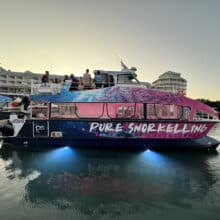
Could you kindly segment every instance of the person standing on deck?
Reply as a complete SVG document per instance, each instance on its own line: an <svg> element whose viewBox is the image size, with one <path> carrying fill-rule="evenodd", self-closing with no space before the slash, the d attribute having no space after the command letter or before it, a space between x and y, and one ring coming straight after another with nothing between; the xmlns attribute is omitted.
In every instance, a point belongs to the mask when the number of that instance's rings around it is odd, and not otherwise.
<svg viewBox="0 0 220 220"><path fill-rule="evenodd" d="M84 89L91 89L92 87L92 80L91 76L89 72L89 69L86 69L86 71L83 75L82 80L82 82Z"/></svg>
<svg viewBox="0 0 220 220"><path fill-rule="evenodd" d="M75 74L71 74L70 76L71 84L70 90L77 90L79 85L79 80L73 75Z"/></svg>
<svg viewBox="0 0 220 220"><path fill-rule="evenodd" d="M41 81L42 79L42 83L49 83L49 71L45 71L45 74L43 75Z"/></svg>
<svg viewBox="0 0 220 220"><path fill-rule="evenodd" d="M97 71L95 74L94 81L96 88L96 89L101 88L102 88L103 84L103 78L100 72L101 71Z"/></svg>

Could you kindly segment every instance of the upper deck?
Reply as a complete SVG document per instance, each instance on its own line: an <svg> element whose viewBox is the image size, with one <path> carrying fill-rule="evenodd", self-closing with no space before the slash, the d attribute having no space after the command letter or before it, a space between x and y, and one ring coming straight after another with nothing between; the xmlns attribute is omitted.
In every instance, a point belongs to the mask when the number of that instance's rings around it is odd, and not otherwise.
<svg viewBox="0 0 220 220"><path fill-rule="evenodd" d="M63 90L68 91L78 91L95 89L106 88L114 86L121 85L138 86L146 88L148 84L141 84L137 78L136 69L137 68L130 68L132 69L128 69L120 71L116 71L96 70L94 72L94 79L93 77L92 79L90 75L79 77L75 77L74 75L74 78L65 80L64 83L50 83L32 84L31 89L31 95L39 95L60 94Z"/></svg>

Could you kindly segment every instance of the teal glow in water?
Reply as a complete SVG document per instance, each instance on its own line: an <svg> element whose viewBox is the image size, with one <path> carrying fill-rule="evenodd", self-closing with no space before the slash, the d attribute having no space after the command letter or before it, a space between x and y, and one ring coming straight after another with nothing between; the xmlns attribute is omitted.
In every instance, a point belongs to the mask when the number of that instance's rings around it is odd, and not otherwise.
<svg viewBox="0 0 220 220"><path fill-rule="evenodd" d="M106 219L203 219L219 219L220 213L220 151L213 154L201 152L180 152L156 152L148 150L140 152L83 150L77 150L66 146L62 148L46 152L18 152L6 151L0 153L0 219ZM220 127L217 127L212 134L220 140Z"/></svg>

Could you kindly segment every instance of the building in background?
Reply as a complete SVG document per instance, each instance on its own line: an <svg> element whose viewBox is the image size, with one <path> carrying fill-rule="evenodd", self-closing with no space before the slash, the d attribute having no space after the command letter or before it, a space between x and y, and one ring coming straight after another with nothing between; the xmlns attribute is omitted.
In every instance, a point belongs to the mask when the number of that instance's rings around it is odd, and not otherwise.
<svg viewBox="0 0 220 220"><path fill-rule="evenodd" d="M183 78L182 78L180 73L172 72L171 70L160 75L158 79L152 83L152 88L155 89L163 91L175 93L179 93L185 95L186 95L187 91L187 80L186 80Z"/></svg>
<svg viewBox="0 0 220 220"><path fill-rule="evenodd" d="M18 95L27 95L31 93L31 84L34 83L41 83L41 79L43 74L39 73L34 73L29 71L23 72L15 72L8 70L3 69L5 68L0 67L0 94L3 95L11 95L9 96ZM64 76L60 75L53 75L51 74L49 78L54 81L55 79L56 78L62 81L63 81Z"/></svg>
<svg viewBox="0 0 220 220"><path fill-rule="evenodd" d="M34 73L30 71L20 72L16 72L4 69L5 68L0 67L0 95L7 95L11 96L18 95L29 95L31 92L31 84L41 83L42 75L44 74L40 73ZM151 84L147 82L139 82L147 88L150 88L168 92L176 93L180 93L181 94L186 95L187 89L187 81L183 78L182 78L180 73L172 72L171 70L160 75L158 79ZM49 80L55 82L55 79L59 80L59 81L63 82L64 76L65 75L50 74L49 78L51 79Z"/></svg>

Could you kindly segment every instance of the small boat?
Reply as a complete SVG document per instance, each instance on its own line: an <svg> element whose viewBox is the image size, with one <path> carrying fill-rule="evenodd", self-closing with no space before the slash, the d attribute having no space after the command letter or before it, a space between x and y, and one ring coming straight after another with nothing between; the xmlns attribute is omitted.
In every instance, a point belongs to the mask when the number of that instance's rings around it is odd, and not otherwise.
<svg viewBox="0 0 220 220"><path fill-rule="evenodd" d="M0 102L0 120L7 119L9 118L11 114L15 114L19 115L21 112L21 114L25 113L23 112L28 113L29 98L28 96L25 96L21 97L17 97L14 99L9 98L7 97L4 102Z"/></svg>
<svg viewBox="0 0 220 220"><path fill-rule="evenodd" d="M109 147L120 148L128 148L170 149L215 149L220 142L208 136L209 131L219 122L218 115L216 111L210 107L198 101L186 97L182 95L150 89L140 83L136 78L135 69L127 71L104 71L100 70L99 74L104 75L111 79L111 83L105 83L97 88L95 84L86 90L79 86L81 90L71 89L71 82L67 81L62 86L59 84L39 84L33 85L30 105L27 112L22 114L11 114L9 119L4 122L0 128L0 139L3 140L3 147L16 147L16 149L28 149L32 150L45 149L65 146L80 147L99 147L104 149Z"/></svg>

